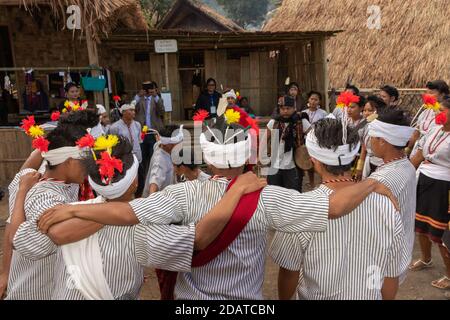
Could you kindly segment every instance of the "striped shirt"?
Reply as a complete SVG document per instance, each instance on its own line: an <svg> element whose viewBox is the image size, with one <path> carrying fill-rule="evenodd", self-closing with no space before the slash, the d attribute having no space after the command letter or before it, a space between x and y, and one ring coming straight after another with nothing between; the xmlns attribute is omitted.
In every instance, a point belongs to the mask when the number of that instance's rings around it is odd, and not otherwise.
<svg viewBox="0 0 450 320"><path fill-rule="evenodd" d="M192 269L191 273L179 273L175 290L175 298L187 300L206 299L262 299L262 287L264 276L265 253L267 240L267 231L271 229L286 232L311 232L324 231L328 220L328 208L329 204L328 195L316 192L300 194L299 192L274 186L267 186L262 192L255 213L238 237L219 255L213 260L204 266ZM219 178L201 182L196 180L169 186L161 192L152 194L149 198L133 200L130 204L141 223L163 223L178 222L184 225L197 222L218 203L225 193L229 182L225 179ZM151 207L152 213L150 218L146 213Z"/></svg>
<svg viewBox="0 0 450 320"><path fill-rule="evenodd" d="M412 258L412 254L414 245L415 232L414 234L415 222L416 198L416 172L414 167L408 159L403 159L391 162L378 167L376 171L370 175L370 177L380 182L389 188L398 201L400 206L400 214L402 221L405 236L408 248L409 262ZM404 275L406 277L407 265L404 270Z"/></svg>
<svg viewBox="0 0 450 320"><path fill-rule="evenodd" d="M322 233L306 233L289 234L277 232L270 248L269 253L276 263L286 269L294 271L301 271L297 291L299 299L322 300L373 299L382 299L381 292L384 277L397 277L408 264L407 249L400 216L388 198L374 193L368 196L365 201L348 215L334 220L329 220L326 232ZM331 195L332 190L323 185L316 189L326 195Z"/></svg>
<svg viewBox="0 0 450 320"><path fill-rule="evenodd" d="M195 235L195 225L183 226L169 225L151 226L139 225L127 227L107 226L98 231L98 241L103 264L103 273L115 300L137 300L144 278L144 267L163 268L167 270L190 272ZM52 299L59 300L84 300L85 298L76 287L76 282L71 278L77 276L73 269L67 268L62 255L62 251L58 249L55 271L55 288ZM151 209L146 213L151 215Z"/></svg>
<svg viewBox="0 0 450 320"><path fill-rule="evenodd" d="M19 187L20 179L25 175L29 173L33 173L37 170L29 168L27 168L18 172L15 176L11 182L8 187L9 199L8 205L9 211L9 215L7 220L5 221L10 224L15 202L16 197Z"/></svg>
<svg viewBox="0 0 450 320"><path fill-rule="evenodd" d="M50 299L53 289L54 265L56 257L56 245L45 235L40 232L37 228L37 221L44 211L59 204L64 204L77 201L78 195L78 186L50 180L38 182L28 193L25 202L25 208L26 221L20 225L15 235L13 243L14 247L8 284L8 292L7 299L12 300L43 300Z"/></svg>

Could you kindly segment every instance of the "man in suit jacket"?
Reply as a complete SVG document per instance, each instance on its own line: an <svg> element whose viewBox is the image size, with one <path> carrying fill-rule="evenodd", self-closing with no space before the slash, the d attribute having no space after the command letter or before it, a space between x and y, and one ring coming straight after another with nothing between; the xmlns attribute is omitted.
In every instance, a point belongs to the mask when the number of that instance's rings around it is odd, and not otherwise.
<svg viewBox="0 0 450 320"><path fill-rule="evenodd" d="M156 83L152 82L143 82L143 88L145 91L144 97L140 98L136 105L136 119L142 126L146 126L150 129L153 129L159 131L164 128L164 112L165 112L163 99L159 96L158 96ZM137 195L142 192L143 185L148 169L151 158L153 154L153 150L156 139L154 133L149 132L145 137L141 145L142 155L142 166L138 175L140 181Z"/></svg>

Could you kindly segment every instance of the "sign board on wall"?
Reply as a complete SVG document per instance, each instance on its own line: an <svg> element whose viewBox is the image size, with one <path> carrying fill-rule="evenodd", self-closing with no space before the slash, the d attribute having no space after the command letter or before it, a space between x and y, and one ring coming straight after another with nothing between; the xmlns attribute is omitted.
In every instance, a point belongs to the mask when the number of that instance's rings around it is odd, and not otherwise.
<svg viewBox="0 0 450 320"><path fill-rule="evenodd" d="M155 40L154 42L155 52L158 53L176 53L178 50L177 44L177 40L175 39L166 39L162 40Z"/></svg>
<svg viewBox="0 0 450 320"><path fill-rule="evenodd" d="M172 104L172 100L171 93L167 92L163 92L162 94L161 92L161 96L164 102L165 113L166 112L171 112L173 111Z"/></svg>

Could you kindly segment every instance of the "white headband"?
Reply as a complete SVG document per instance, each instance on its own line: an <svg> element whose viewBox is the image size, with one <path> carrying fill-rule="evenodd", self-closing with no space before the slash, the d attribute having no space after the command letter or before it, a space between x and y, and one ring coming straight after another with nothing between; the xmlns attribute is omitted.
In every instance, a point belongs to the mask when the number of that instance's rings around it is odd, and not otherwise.
<svg viewBox="0 0 450 320"><path fill-rule="evenodd" d="M250 157L251 155L251 135L248 135L247 139L236 143L224 144L219 144L212 142L208 141L204 133L200 134L200 143L203 153L206 162L212 165L217 168L223 169L236 168L243 166Z"/></svg>
<svg viewBox="0 0 450 320"><path fill-rule="evenodd" d="M97 114L99 115L103 115L101 114L106 113L106 109L103 105L99 104L96 105L97 109Z"/></svg>
<svg viewBox="0 0 450 320"><path fill-rule="evenodd" d="M137 102L134 100L129 104L125 104L120 107L120 112L122 113L127 110L131 110L130 109L134 110Z"/></svg>
<svg viewBox="0 0 450 320"><path fill-rule="evenodd" d="M348 165L353 161L360 148L360 141L355 146L353 150L350 150L350 145L347 144L339 146L336 150L331 149L323 148L318 145L317 139L313 129L308 134L306 140L306 145L308 152L310 156L327 165L336 166Z"/></svg>
<svg viewBox="0 0 450 320"><path fill-rule="evenodd" d="M226 98L231 97L235 99L237 99L236 93L235 92L233 88L232 90L231 90L228 92L224 94L225 99Z"/></svg>
<svg viewBox="0 0 450 320"><path fill-rule="evenodd" d="M74 147L63 147L41 153L44 160L46 160L50 165L55 166L60 164L64 162L68 159L70 158L75 159L82 159L84 153L83 150L76 146L72 146Z"/></svg>
<svg viewBox="0 0 450 320"><path fill-rule="evenodd" d="M122 196L129 188L135 179L138 173L139 163L135 155L132 156L134 160L133 164L126 172L125 176L119 181L105 186L96 184L91 178L90 176L88 177L89 183L96 193L106 198L106 199L113 200L118 198Z"/></svg>
<svg viewBox="0 0 450 320"><path fill-rule="evenodd" d="M182 142L183 140L184 135L183 134L183 125L181 125L178 131L177 135L170 137L164 137L160 136L160 143L164 145L173 144L177 144Z"/></svg>
<svg viewBox="0 0 450 320"><path fill-rule="evenodd" d="M415 130L414 128L407 126L401 126L387 123L377 120L375 120L369 123L369 128L368 135L371 137L376 137L385 139L389 144L396 146L402 147L406 146L411 137Z"/></svg>

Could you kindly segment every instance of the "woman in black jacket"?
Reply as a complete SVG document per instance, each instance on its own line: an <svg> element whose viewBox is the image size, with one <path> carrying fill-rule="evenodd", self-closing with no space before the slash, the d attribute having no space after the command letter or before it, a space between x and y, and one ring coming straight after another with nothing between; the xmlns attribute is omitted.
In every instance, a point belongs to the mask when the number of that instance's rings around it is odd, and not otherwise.
<svg viewBox="0 0 450 320"><path fill-rule="evenodd" d="M195 110L203 109L209 112L210 115L209 118L217 117L217 110L219 101L222 96L219 92L216 91L216 87L217 87L215 79L209 78L206 83L207 89L202 92L199 96L196 103Z"/></svg>

